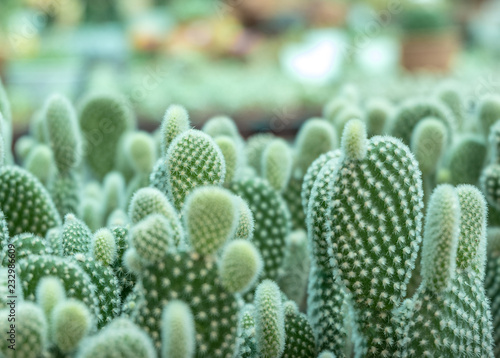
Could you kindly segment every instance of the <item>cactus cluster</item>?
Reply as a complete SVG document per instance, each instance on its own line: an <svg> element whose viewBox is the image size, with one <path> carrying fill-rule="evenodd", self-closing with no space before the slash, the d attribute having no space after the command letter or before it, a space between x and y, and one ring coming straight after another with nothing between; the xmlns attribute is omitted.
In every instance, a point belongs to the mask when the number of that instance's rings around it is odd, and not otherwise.
<svg viewBox="0 0 500 358"><path fill-rule="evenodd" d="M30 123L30 132L17 140L11 153L11 114L8 99L0 85L1 144L0 179L0 275L8 277L13 247L16 255L16 352L5 338L0 342L0 357L129 358L183 358L206 357L243 358L500 357L500 103L494 95L478 100L475 113L466 110L462 92L447 83L427 96L398 101L380 97L367 98L353 86L347 87L325 105L323 116L306 119L293 141L273 133L256 133L245 140L230 116L211 117L199 130L191 124L188 111L180 105L170 104L155 134L137 130L131 109L121 98L109 95L87 97L76 111L70 100L60 95L51 96ZM8 335L7 283L0 283L0 329Z"/></svg>

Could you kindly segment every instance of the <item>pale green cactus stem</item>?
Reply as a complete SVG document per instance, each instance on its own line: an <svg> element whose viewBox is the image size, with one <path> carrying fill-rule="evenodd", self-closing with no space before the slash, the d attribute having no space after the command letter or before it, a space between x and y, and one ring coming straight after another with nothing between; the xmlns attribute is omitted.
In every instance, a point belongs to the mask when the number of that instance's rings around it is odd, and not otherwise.
<svg viewBox="0 0 500 358"><path fill-rule="evenodd" d="M38 284L36 290L36 301L38 305L43 311L48 320L50 319L53 309L60 303L66 299L66 294L65 289L61 281L57 277L51 276L46 276L41 279Z"/></svg>
<svg viewBox="0 0 500 358"><path fill-rule="evenodd" d="M161 136L161 152L162 156L165 156L170 145L177 136L186 131L190 128L190 122L188 113L184 107L180 105L172 104L168 108L162 121L160 132Z"/></svg>
<svg viewBox="0 0 500 358"><path fill-rule="evenodd" d="M393 108L392 104L388 101L384 99L378 98L369 101L366 108L366 122L368 137L384 134L384 129L387 123L392 116Z"/></svg>
<svg viewBox="0 0 500 358"><path fill-rule="evenodd" d="M326 235L330 260L334 274L343 284L351 296L359 327L359 332L363 336L367 356L376 356L388 354L395 349L392 341L384 338L394 334L391 325L391 313L406 296L406 287L411 276L421 239L420 234L423 203L421 175L416 161L407 146L395 138L378 136L367 139L364 124L360 121L352 121L347 124L343 134L341 146L343 154L328 180L333 181L330 203L327 215L331 220L329 225L319 229L319 235Z"/></svg>
<svg viewBox="0 0 500 358"><path fill-rule="evenodd" d="M254 305L250 304L246 304L240 311L240 316L238 326L238 337L236 351L238 357L245 358L258 358L259 356L257 349L256 337L255 324L255 309Z"/></svg>
<svg viewBox="0 0 500 358"><path fill-rule="evenodd" d="M494 352L495 356L500 356L500 228L496 227L491 228L488 228L487 237L487 264L484 285L490 300L492 317L492 321L494 336Z"/></svg>
<svg viewBox="0 0 500 358"><path fill-rule="evenodd" d="M189 242L196 252L205 255L209 255L214 254L219 247L228 240L232 238L237 228L239 219L238 204L233 194L227 190L221 188L208 186L195 189L189 196L186 201L184 208L183 216Z"/></svg>
<svg viewBox="0 0 500 358"><path fill-rule="evenodd" d="M255 223L254 225L254 218L253 214L248 205L246 201L241 198L240 196L236 196L236 200L238 204L239 218L238 225L234 236L236 238L249 240L253 239Z"/></svg>
<svg viewBox="0 0 500 358"><path fill-rule="evenodd" d="M220 185L224 183L226 169L223 155L216 143L205 133L193 129L183 133L176 138L170 146L165 159L167 174L166 180L169 188L169 195L177 210L181 209L188 194L194 190L197 186L216 185Z"/></svg>
<svg viewBox="0 0 500 358"><path fill-rule="evenodd" d="M411 141L411 137L415 127L421 120L430 117L435 118L443 122L447 128L449 134L448 136L448 140L452 140L452 135L456 128L456 122L453 115L447 106L437 100L415 99L409 99L401 104L395 111L390 121L387 122L385 131L393 136L402 140L406 145L410 145Z"/></svg>
<svg viewBox="0 0 500 358"><path fill-rule="evenodd" d="M61 221L59 215L49 194L40 182L31 174L25 170L16 166L4 166L0 168L0 209L5 215L10 234L13 235L25 232L29 232L44 237L46 233L49 229L60 225Z"/></svg>
<svg viewBox="0 0 500 358"><path fill-rule="evenodd" d="M124 227L128 225L129 223L129 218L127 214L124 210L120 209L115 209L108 217L107 221L106 226L111 228L116 227Z"/></svg>
<svg viewBox="0 0 500 358"><path fill-rule="evenodd" d="M47 132L45 128L44 118L44 114L43 110L37 110L32 116L30 120L29 129L30 134L38 143L42 143L46 144L48 143Z"/></svg>
<svg viewBox="0 0 500 358"><path fill-rule="evenodd" d="M261 357L266 358L277 357L281 357L285 348L285 321L283 305L281 301L281 293L276 283L270 280L264 280L257 288L255 295L255 324L257 348Z"/></svg>
<svg viewBox="0 0 500 358"><path fill-rule="evenodd" d="M273 134L267 133L259 133L255 134L248 138L245 149L245 156L247 159L248 165L252 167L256 172L259 176L261 173L263 153L267 146L272 140L276 138Z"/></svg>
<svg viewBox="0 0 500 358"><path fill-rule="evenodd" d="M92 238L91 249L92 255L96 261L101 263L106 266L110 265L116 260L117 254L117 246L115 238L113 234L110 230L106 228L102 228L95 233Z"/></svg>
<svg viewBox="0 0 500 358"><path fill-rule="evenodd" d="M104 199L102 202L103 207L101 211L105 217L108 217L110 213L117 209L123 209L125 206L125 188L126 184L123 176L120 172L116 171L112 171L105 175L103 185Z"/></svg>
<svg viewBox="0 0 500 358"><path fill-rule="evenodd" d="M26 169L32 174L43 184L47 187L49 180L54 173L54 158L52 150L48 146L44 144L37 144L31 151L25 161L24 165Z"/></svg>
<svg viewBox="0 0 500 358"><path fill-rule="evenodd" d="M128 271L138 276L140 276L144 266L144 264L141 257L137 252L135 248L130 248L124 253L123 258L123 265L127 271Z"/></svg>
<svg viewBox="0 0 500 358"><path fill-rule="evenodd" d="M72 213L80 217L81 191L81 178L78 172L74 171L70 171L67 175L56 175L51 178L48 183L48 188L59 214L63 217L67 214Z"/></svg>
<svg viewBox="0 0 500 358"><path fill-rule="evenodd" d="M231 293L243 293L253 286L261 272L263 267L263 263L260 254L254 245L249 241L242 239L236 239L227 244L223 251L219 267L219 275L223 286Z"/></svg>
<svg viewBox="0 0 500 358"><path fill-rule="evenodd" d="M261 173L263 178L267 179L267 180L273 188L279 192L282 192L286 187L291 177L293 161L291 149L286 141L280 138L271 141L266 147L263 153Z"/></svg>
<svg viewBox="0 0 500 358"><path fill-rule="evenodd" d="M464 184L468 184L477 185L479 181L483 167L484 166L487 154L487 147L485 141L480 137L476 135L465 135L457 140L457 141L449 151L448 167L450 171L451 184L455 185Z"/></svg>
<svg viewBox="0 0 500 358"><path fill-rule="evenodd" d="M326 121L320 118L311 118L303 124L299 131L295 142L296 158L295 166L300 172L301 177L305 174L311 164L321 155L338 147L337 138L337 134L334 128Z"/></svg>
<svg viewBox="0 0 500 358"><path fill-rule="evenodd" d="M78 124L76 113L71 103L64 96L58 95L54 95L47 100L45 107L44 118L45 129L50 146L54 154L55 163L60 174L65 176L71 170L77 167L80 163L83 155L82 146L82 140L80 131Z"/></svg>
<svg viewBox="0 0 500 358"><path fill-rule="evenodd" d="M195 354L196 348L194 319L191 311L188 305L181 301L173 300L166 305L162 315L162 343L161 358L193 358Z"/></svg>
<svg viewBox="0 0 500 358"><path fill-rule="evenodd" d="M352 120L360 120L364 122L365 116L362 110L356 105L351 104L342 109L336 117L333 123L334 126L338 135L341 136L347 123Z"/></svg>
<svg viewBox="0 0 500 358"><path fill-rule="evenodd" d="M474 356L493 357L493 345L490 308L483 288L485 250L486 204L483 196L474 186L468 185L459 186L456 191L450 186L443 185L438 187L431 198L424 237L424 249L422 269L423 282L413 298L405 302L400 311L400 332L404 332L404 338L401 345L400 355L411 357L438 357L451 356L470 357ZM439 336L435 333L439 328Z"/></svg>
<svg viewBox="0 0 500 358"><path fill-rule="evenodd" d="M223 154L226 167L226 174L224 184L227 186L231 183L233 179L239 175L241 169L242 161L242 153L234 139L228 136L224 135L220 135L215 138L215 142L218 146Z"/></svg>
<svg viewBox="0 0 500 358"><path fill-rule="evenodd" d="M16 310L15 321L9 320L9 315L11 315L11 307L0 310L0 328L3 333L4 337L0 342L0 353L2 357L11 358L38 358L43 354L48 345L47 334L47 322L43 312L38 306L30 302L24 301L17 303Z"/></svg>
<svg viewBox="0 0 500 358"><path fill-rule="evenodd" d="M157 356L151 339L144 331L127 319L121 318L115 320L105 327L95 336L90 337L83 342L76 356L78 358L116 357L125 358L156 358Z"/></svg>
<svg viewBox="0 0 500 358"><path fill-rule="evenodd" d="M139 131L133 133L127 137L125 146L127 158L136 172L137 173L141 173L147 175L151 172L156 161L156 150L153 137L148 132Z"/></svg>
<svg viewBox="0 0 500 358"><path fill-rule="evenodd" d="M129 217L132 223L135 224L139 222L149 215L152 214L160 214L167 219L173 231L173 240L177 246L185 241L185 235L179 217L179 215L167 198L162 192L155 188L140 188L134 195L129 206Z"/></svg>
<svg viewBox="0 0 500 358"><path fill-rule="evenodd" d="M482 131L483 135L487 138L490 132L491 126L500 119L500 96L493 94L489 94L482 97L478 105L478 111L477 115L481 131Z"/></svg>
<svg viewBox="0 0 500 358"><path fill-rule="evenodd" d="M342 110L350 105L351 101L345 98L340 97L336 97L329 101L323 108L322 115L332 126L335 121L337 117L342 111Z"/></svg>
<svg viewBox="0 0 500 358"><path fill-rule="evenodd" d="M282 358L294 358L298 357L309 358L316 358L316 354L315 339L312 328L305 315L299 311L295 302L291 301L288 301L283 304L285 327L285 336L286 334L285 347L283 353Z"/></svg>
<svg viewBox="0 0 500 358"><path fill-rule="evenodd" d="M163 258L170 247L174 246L172 229L167 219L159 214L151 214L135 225L132 229L131 236L131 244L135 249L138 255L145 261L149 263L159 262Z"/></svg>
<svg viewBox="0 0 500 358"><path fill-rule="evenodd" d="M464 124L464 113L465 109L463 95L459 87L459 83L447 82L437 88L436 94L437 98L443 102L453 113L456 120L458 130L463 130Z"/></svg>
<svg viewBox="0 0 500 358"><path fill-rule="evenodd" d="M81 341L90 331L92 327L92 317L86 305L79 301L73 299L69 299L61 302L55 306L51 314L50 325L51 338L62 353L70 353L75 351Z"/></svg>
<svg viewBox="0 0 500 358"><path fill-rule="evenodd" d="M14 151L15 151L16 156L21 163L25 161L30 152L35 146L37 143L35 139L32 136L28 135L24 135L17 139L15 143Z"/></svg>
<svg viewBox="0 0 500 358"><path fill-rule="evenodd" d="M243 140L241 137L236 124L232 119L226 116L216 116L209 119L203 126L202 130L206 133L213 138L223 135L231 137L235 142L241 150Z"/></svg>
<svg viewBox="0 0 500 358"><path fill-rule="evenodd" d="M277 282L283 292L290 300L294 301L297 305L301 305L304 299L306 293L310 267L310 257L308 249L308 242L307 233L303 230L297 230L290 233L286 240L286 252L282 266L279 271Z"/></svg>
<svg viewBox="0 0 500 358"><path fill-rule="evenodd" d="M78 210L80 214L82 219L89 228L93 231L97 230L103 226L103 220L101 211L102 209L102 203L101 201L91 197L84 197L80 204L79 210Z"/></svg>
<svg viewBox="0 0 500 358"><path fill-rule="evenodd" d="M102 96L92 96L85 100L79 112L79 122L82 133L85 139L85 157L86 161L96 178L102 179L106 173L114 168L118 149L118 145L123 134L132 129L135 125L129 106L121 98L108 95Z"/></svg>
<svg viewBox="0 0 500 358"><path fill-rule="evenodd" d="M89 228L84 222L77 218L72 214L67 214L65 217L61 238L62 254L64 256L70 256L79 253L85 254L89 252L92 239L92 233Z"/></svg>

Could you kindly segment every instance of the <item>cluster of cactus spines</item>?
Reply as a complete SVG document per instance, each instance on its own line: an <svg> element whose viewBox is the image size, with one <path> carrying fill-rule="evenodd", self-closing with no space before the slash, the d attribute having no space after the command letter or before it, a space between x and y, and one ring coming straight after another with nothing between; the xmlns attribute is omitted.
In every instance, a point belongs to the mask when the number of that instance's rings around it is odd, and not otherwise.
<svg viewBox="0 0 500 358"><path fill-rule="evenodd" d="M84 144L85 160L95 176L101 180L109 170L115 166L119 142L123 134L134 127L134 121L127 105L123 100L117 97L108 95L90 96L82 106L79 113L79 123L84 139Z"/></svg>
<svg viewBox="0 0 500 358"><path fill-rule="evenodd" d="M255 324L257 348L260 357L264 357L268 358L275 357L281 357L285 348L285 322L284 311L281 297L281 293L276 283L270 280L264 280L257 288L255 295Z"/></svg>
<svg viewBox="0 0 500 358"><path fill-rule="evenodd" d="M296 358L300 357L309 358L316 358L316 352L315 339L312 328L305 314L300 312L295 302L291 301L288 301L283 304L285 328L285 347L281 358Z"/></svg>
<svg viewBox="0 0 500 358"><path fill-rule="evenodd" d="M464 184L468 184L477 185L486 159L487 151L487 147L484 139L476 135L467 135L458 139L449 152L448 167L450 174L451 184L455 185Z"/></svg>
<svg viewBox="0 0 500 358"><path fill-rule="evenodd" d="M60 225L61 221L60 217L48 192L38 180L31 174L22 168L15 166L4 166L0 168L0 208L6 216L10 234L13 235L25 232L30 232L43 237L50 228Z"/></svg>
<svg viewBox="0 0 500 358"><path fill-rule="evenodd" d="M384 133L384 129L387 123L391 117L393 109L391 103L383 99L377 98L378 99L373 99L368 102L366 110L365 120L367 128L368 138L376 135L381 135Z"/></svg>
<svg viewBox="0 0 500 358"><path fill-rule="evenodd" d="M410 145L412 134L416 125L423 119L430 117L436 118L445 124L449 132L448 139L451 140L451 133L455 132L456 124L453 114L451 112L444 104L436 100L414 99L416 100L408 100L399 106L386 126L386 132L397 138L401 139L406 145Z"/></svg>
<svg viewBox="0 0 500 358"><path fill-rule="evenodd" d="M291 149L285 140L279 138L271 141L266 147L263 153L261 173L263 178L265 178L273 188L279 192L282 192L286 187L290 179L290 174L291 176L293 162Z"/></svg>
<svg viewBox="0 0 500 358"><path fill-rule="evenodd" d="M194 190L189 196L186 201L183 212L183 216L189 242L196 252L205 255L210 255L215 253L218 248L225 242L234 236L239 220L238 205L233 194L228 190L216 187L206 186Z"/></svg>
<svg viewBox="0 0 500 358"><path fill-rule="evenodd" d="M161 138L161 153L164 157L167 153L168 148L175 138L180 134L186 131L190 128L190 124L189 117L188 113L184 107L179 105L174 104L169 106L166 112L162 122L160 130Z"/></svg>
<svg viewBox="0 0 500 358"><path fill-rule="evenodd" d="M66 353L74 352L83 338L89 333L92 327L92 317L87 307L80 301L72 299L67 299L57 304L52 311L50 321L50 337L61 352Z"/></svg>
<svg viewBox="0 0 500 358"><path fill-rule="evenodd" d="M307 287L310 265L310 257L308 249L308 244L307 233L303 230L295 230L286 238L286 252L283 263L279 270L279 274L277 280L280 288L287 297L298 305L302 304L307 291Z"/></svg>
<svg viewBox="0 0 500 358"><path fill-rule="evenodd" d="M1 316L0 328L6 337L0 341L0 353L2 357L11 358L36 358L42 355L47 347L47 337L48 327L46 318L42 310L36 305L30 302L20 302L16 308L15 324L9 319L10 307L0 310L0 318ZM16 349L8 348L12 344Z"/></svg>
<svg viewBox="0 0 500 358"><path fill-rule="evenodd" d="M478 104L478 111L477 115L480 128L486 139L490 133L490 129L500 118L500 96L493 94L483 96Z"/></svg>
<svg viewBox="0 0 500 358"><path fill-rule="evenodd" d="M51 149L54 154L54 158L59 174L66 175L71 170L78 166L82 158L82 140L75 111L71 103L64 97L60 95L54 95L47 101L44 116L44 122Z"/></svg>
<svg viewBox="0 0 500 358"><path fill-rule="evenodd" d="M0 210L0 244L2 248L6 247L8 243L10 238L9 233L8 224L6 220L5 216L2 210Z"/></svg>
<svg viewBox="0 0 500 358"><path fill-rule="evenodd" d="M468 185L460 186L456 189L445 185L437 188L431 199L424 235L424 261L422 267L423 281L415 295L401 307L400 328L404 338L400 342L400 355L411 357L434 356L493 357L493 344L490 311L483 284L484 274L486 214L486 204L484 198L476 188Z"/></svg>
<svg viewBox="0 0 500 358"><path fill-rule="evenodd" d="M231 293L245 292L254 284L262 269L263 264L259 252L251 242L243 239L236 239L227 244L221 256L219 267L221 284Z"/></svg>
<svg viewBox="0 0 500 358"><path fill-rule="evenodd" d="M44 144L38 144L31 150L25 161L24 166L28 172L29 171L32 174L46 187L54 172L53 163L54 159L52 150L48 146Z"/></svg>
<svg viewBox="0 0 500 358"><path fill-rule="evenodd" d="M191 311L188 305L181 301L172 300L165 307L162 314L162 341L161 358L193 358L196 350L194 319Z"/></svg>
<svg viewBox="0 0 500 358"><path fill-rule="evenodd" d="M134 195L129 206L129 217L132 223L135 224L139 222L151 214L157 213L165 217L168 221L170 226L173 231L173 241L177 244L184 242L184 231L179 219L179 215L167 198L162 192L155 188L150 187L148 188L140 188Z"/></svg>
<svg viewBox="0 0 500 358"><path fill-rule="evenodd" d="M91 246L91 250L92 254L96 261L101 263L106 266L110 265L116 260L117 252L117 246L115 238L113 234L110 229L106 228L102 228L95 233L92 238Z"/></svg>
<svg viewBox="0 0 500 358"><path fill-rule="evenodd" d="M213 140L206 134L200 131L192 129L187 131L176 137L169 147L165 160L167 176L163 179L167 181L169 189L168 193L170 198L179 211L182 207L185 199L192 190L199 186L214 185L220 185L224 182L225 176L225 167L224 158L220 150Z"/></svg>
<svg viewBox="0 0 500 358"><path fill-rule="evenodd" d="M80 358L112 357L129 358L153 358L157 357L156 352L150 337L142 330L132 322L125 318L120 318L115 320L99 331L98 334L87 338L81 343L81 347L75 357Z"/></svg>
<svg viewBox="0 0 500 358"><path fill-rule="evenodd" d="M484 284L487 294L490 300L491 307L492 321L494 336L494 344L495 342L494 352L495 356L500 355L500 228L496 227L492 228L489 228L487 234L487 263Z"/></svg>
<svg viewBox="0 0 500 358"><path fill-rule="evenodd" d="M261 279L267 278L275 280L277 277L284 258L285 252L286 238L290 231L290 214L285 202L281 196L271 187L267 181L257 177L237 180L231 183L230 189L246 201L254 216L254 233L252 241L260 251L264 264Z"/></svg>

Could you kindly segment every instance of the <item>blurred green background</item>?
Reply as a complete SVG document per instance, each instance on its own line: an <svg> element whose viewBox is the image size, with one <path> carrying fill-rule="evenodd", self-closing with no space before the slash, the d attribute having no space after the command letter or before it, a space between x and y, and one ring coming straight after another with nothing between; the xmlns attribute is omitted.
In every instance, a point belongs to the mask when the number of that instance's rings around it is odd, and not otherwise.
<svg viewBox="0 0 500 358"><path fill-rule="evenodd" d="M32 116L50 94L57 92L65 94L76 103L87 93L117 91L125 95L131 102L142 126L146 128L156 126L169 104L180 103L189 110L195 125L214 115L223 114L233 116L244 134L267 129L283 128L293 131L303 119L320 114L324 103L341 91L346 91L354 84L365 97L374 94L396 100L412 94L426 93L443 77L453 78L469 85L470 96L479 96L481 91L500 90L497 79L500 50L500 1L411 1L389 0L353 1L329 0L65 0L0 0L0 74L12 102L17 133L23 132Z"/></svg>

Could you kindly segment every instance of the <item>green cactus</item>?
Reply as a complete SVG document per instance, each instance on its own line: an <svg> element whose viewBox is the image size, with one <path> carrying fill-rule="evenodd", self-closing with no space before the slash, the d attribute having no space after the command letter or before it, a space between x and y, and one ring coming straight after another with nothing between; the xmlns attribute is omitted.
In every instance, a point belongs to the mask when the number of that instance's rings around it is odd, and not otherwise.
<svg viewBox="0 0 500 358"><path fill-rule="evenodd" d="M494 353L497 357L500 353L500 276L500 228L496 227L488 228L487 237L487 263L484 284L487 294L490 300L491 308L494 343Z"/></svg>
<svg viewBox="0 0 500 358"><path fill-rule="evenodd" d="M34 175L45 187L54 173L53 163L54 164L53 152L47 145L43 144L38 144L31 150L25 161L24 165L27 171Z"/></svg>
<svg viewBox="0 0 500 358"><path fill-rule="evenodd" d="M273 188L279 192L282 192L286 187L290 179L292 168L292 154L289 145L282 139L277 138L271 141L266 147L263 153L261 173L263 178L265 178Z"/></svg>
<svg viewBox="0 0 500 358"><path fill-rule="evenodd" d="M230 118L226 116L216 116L209 119L203 126L202 130L214 139L222 135L231 137L236 143L240 147L242 144L242 140L235 122Z"/></svg>
<svg viewBox="0 0 500 358"><path fill-rule="evenodd" d="M49 244L42 238L32 234L28 233L24 233L15 236L10 239L9 244L13 245L16 251L15 255L15 259L18 260L25 258L28 258L32 255L39 255L52 254L53 251ZM7 266L9 259L9 246L5 245L1 253L1 263L3 266Z"/></svg>
<svg viewBox="0 0 500 358"><path fill-rule="evenodd" d="M90 251L90 247L92 239L92 234L88 226L82 221L77 218L72 214L67 214L64 220L64 224L62 229L60 243L63 256L70 256L79 253L85 254Z"/></svg>
<svg viewBox="0 0 500 358"><path fill-rule="evenodd" d="M486 138L489 135L491 126L500 119L500 97L497 95L491 94L485 96L480 99L478 106L478 111L477 115L480 128Z"/></svg>
<svg viewBox="0 0 500 358"><path fill-rule="evenodd" d="M157 159L156 154L155 142L151 135L146 132L139 131L131 134L127 137L125 147L126 149L127 159L131 164L136 173L144 173L147 177L152 170Z"/></svg>
<svg viewBox="0 0 500 358"><path fill-rule="evenodd" d="M183 133L172 142L167 153L165 160L168 175L162 179L167 181L169 189L168 193L170 198L179 211L182 207L185 199L192 190L198 186L205 185L220 185L224 182L225 176L225 167L224 158L220 150L213 140L207 135L202 132L193 129Z"/></svg>
<svg viewBox="0 0 500 358"><path fill-rule="evenodd" d="M286 240L286 246L285 255L282 266L280 267L277 282L282 291L290 300L294 301L297 305L301 305L304 299L307 289L310 265L310 256L308 250L308 244L307 235L304 230L297 230L290 233Z"/></svg>
<svg viewBox="0 0 500 358"><path fill-rule="evenodd" d="M215 138L215 142L220 149L223 155L226 166L226 174L224 183L227 187L233 179L239 175L242 159L242 154L233 138L225 135L222 135Z"/></svg>
<svg viewBox="0 0 500 358"><path fill-rule="evenodd" d="M5 248L10 240L8 225L6 218L3 212L3 211L0 210L0 247Z"/></svg>
<svg viewBox="0 0 500 358"><path fill-rule="evenodd" d="M112 171L107 174L104 179L103 186L104 196L102 212L105 217L108 217L110 213L117 209L123 209L125 206L125 188L126 184L122 174L116 171Z"/></svg>
<svg viewBox="0 0 500 358"><path fill-rule="evenodd" d="M159 214L151 214L133 227L131 233L131 244L135 249L141 259L150 263L154 263L160 261L164 256L168 249L174 246L173 237L173 233L168 220Z"/></svg>
<svg viewBox="0 0 500 358"><path fill-rule="evenodd" d="M263 153L267 146L272 140L276 138L275 136L269 133L258 133L248 138L245 149L245 156L247 159L248 165L252 167L259 175L262 167L262 163Z"/></svg>
<svg viewBox="0 0 500 358"><path fill-rule="evenodd" d="M130 321L124 318L120 318L112 322L101 330L96 336L90 337L84 341L76 356L78 358L114 357L127 358L156 358L156 353L151 338L142 330Z"/></svg>
<svg viewBox="0 0 500 358"><path fill-rule="evenodd" d="M5 162L9 164L13 162L12 154L10 149L12 142L12 114L9 100L5 91L2 81L0 79L0 135L3 140L3 146L2 151L5 156Z"/></svg>
<svg viewBox="0 0 500 358"><path fill-rule="evenodd" d="M239 218L238 223L234 237L241 239L252 240L254 233L254 219L253 214L248 205L247 202L240 197L236 196L237 205L238 205Z"/></svg>
<svg viewBox="0 0 500 358"><path fill-rule="evenodd" d="M81 302L73 299L69 299L61 302L56 305L51 313L50 326L51 338L61 352L66 353L74 352L83 338L89 333L92 327L92 317L87 307Z"/></svg>
<svg viewBox="0 0 500 358"><path fill-rule="evenodd" d="M450 140L456 128L454 117L450 110L443 104L436 100L412 99L404 102L397 109L391 119L386 126L386 132L397 138L401 139L406 145L410 145L412 134L417 124L423 119L431 117L442 121L445 125L448 131L448 139Z"/></svg>
<svg viewBox="0 0 500 358"><path fill-rule="evenodd" d="M345 98L339 97L338 98L334 98L328 102L324 107L322 112L322 116L331 124L335 122L338 115L347 107L351 104L351 101Z"/></svg>
<svg viewBox="0 0 500 358"><path fill-rule="evenodd" d="M450 171L451 184L455 185L464 184L469 184L476 185L478 184L485 161L487 152L487 148L483 139L474 135L468 135L459 139L450 150L448 167Z"/></svg>
<svg viewBox="0 0 500 358"><path fill-rule="evenodd" d="M238 337L236 351L238 357L245 358L257 358L259 357L257 349L256 335L255 324L255 309L254 305L250 304L246 304L240 311L240 316L238 326Z"/></svg>
<svg viewBox="0 0 500 358"><path fill-rule="evenodd" d="M162 347L161 354L162 358L190 358L194 357L196 348L194 320L190 308L184 302L173 300L166 305L162 315Z"/></svg>
<svg viewBox="0 0 500 358"><path fill-rule="evenodd" d="M384 134L384 130L388 122L391 117L393 109L391 103L388 101L380 98L376 98L369 101L366 108L366 121L367 131L368 137Z"/></svg>
<svg viewBox="0 0 500 358"><path fill-rule="evenodd" d="M110 230L106 228L102 228L95 233L92 238L91 247L91 252L95 260L99 262L105 266L109 266L116 260L117 252L117 246L115 238L113 234Z"/></svg>
<svg viewBox="0 0 500 358"><path fill-rule="evenodd" d="M445 152L448 141L447 135L448 137L447 129L443 122L434 118L428 118L421 120L415 127L411 139L411 149L419 163L419 167L425 180L429 176L435 172L441 159Z"/></svg>
<svg viewBox="0 0 500 358"><path fill-rule="evenodd" d="M88 226L91 231L95 231L99 229L103 224L103 220L101 211L102 209L102 205L101 201L91 197L84 197L80 204L79 210L78 210L83 221Z"/></svg>
<svg viewBox="0 0 500 358"><path fill-rule="evenodd" d="M332 124L335 128L338 135L342 134L347 123L353 119L362 120L364 121L365 116L362 110L356 105L350 104L342 109L335 118Z"/></svg>
<svg viewBox="0 0 500 358"><path fill-rule="evenodd" d="M61 220L57 211L47 191L37 179L30 173L16 166L4 166L0 168L0 209L5 214L10 234L13 235L25 232L29 232L44 237L47 231L51 228L60 225Z"/></svg>
<svg viewBox="0 0 500 358"><path fill-rule="evenodd" d="M453 113L457 124L457 129L462 130L464 123L464 110L465 112L464 100L458 84L449 82L438 87L436 94L437 98L441 100Z"/></svg>
<svg viewBox="0 0 500 358"><path fill-rule="evenodd" d="M96 178L102 179L106 173L115 167L118 145L123 134L134 127L135 124L127 104L118 97L105 95L89 97L83 104L79 113L79 121L82 132L85 139L85 157L86 161Z"/></svg>
<svg viewBox="0 0 500 358"><path fill-rule="evenodd" d="M36 301L38 305L43 311L46 317L50 319L54 307L66 299L66 293L63 285L57 277L47 276L41 279L38 284L36 290Z"/></svg>
<svg viewBox="0 0 500 358"><path fill-rule="evenodd" d="M186 131L190 128L189 116L186 110L183 106L173 104L169 106L166 112L162 122L160 131L161 135L161 152L162 156L165 156L170 145L177 136Z"/></svg>
<svg viewBox="0 0 500 358"><path fill-rule="evenodd" d="M285 343L285 347L283 353L282 358L297 358L301 357L308 358L316 358L316 353L315 340L311 326L306 317L303 313L299 312L297 305L293 301L288 301L283 304L285 328L285 334L286 338Z"/></svg>
<svg viewBox="0 0 500 358"><path fill-rule="evenodd" d="M11 358L37 358L42 355L47 347L47 322L43 312L39 307L29 302L19 302L15 308L15 321L12 321L11 311L11 307L0 310L0 328L4 335L4 339L0 340L0 353L2 357Z"/></svg>
<svg viewBox="0 0 500 358"><path fill-rule="evenodd" d="M248 290L255 282L262 270L263 263L259 253L252 243L243 239L238 239L230 242L224 249L219 266L219 275L221 280L221 284L231 293L244 292Z"/></svg>
<svg viewBox="0 0 500 358"><path fill-rule="evenodd" d="M69 101L63 96L59 95L55 95L49 98L45 106L44 121L47 137L54 155L55 163L60 174L65 175L71 170L78 166L81 161L82 155L82 139L75 110Z"/></svg>
<svg viewBox="0 0 500 358"><path fill-rule="evenodd" d="M276 283L270 280L264 280L257 288L255 294L255 325L257 348L261 357L269 358L274 357L281 357L285 348L285 318L283 305L281 301L281 293Z"/></svg>
<svg viewBox="0 0 500 358"><path fill-rule="evenodd" d="M21 163L25 161L32 149L36 146L37 142L36 141L32 136L28 135L23 135L15 142L15 146L14 149L16 156Z"/></svg>
<svg viewBox="0 0 500 358"><path fill-rule="evenodd" d="M61 217L63 217L67 214L72 213L79 216L80 212L81 194L80 190L81 183L81 179L78 173L71 172L66 175L57 174L49 180L48 189L56 207Z"/></svg>

